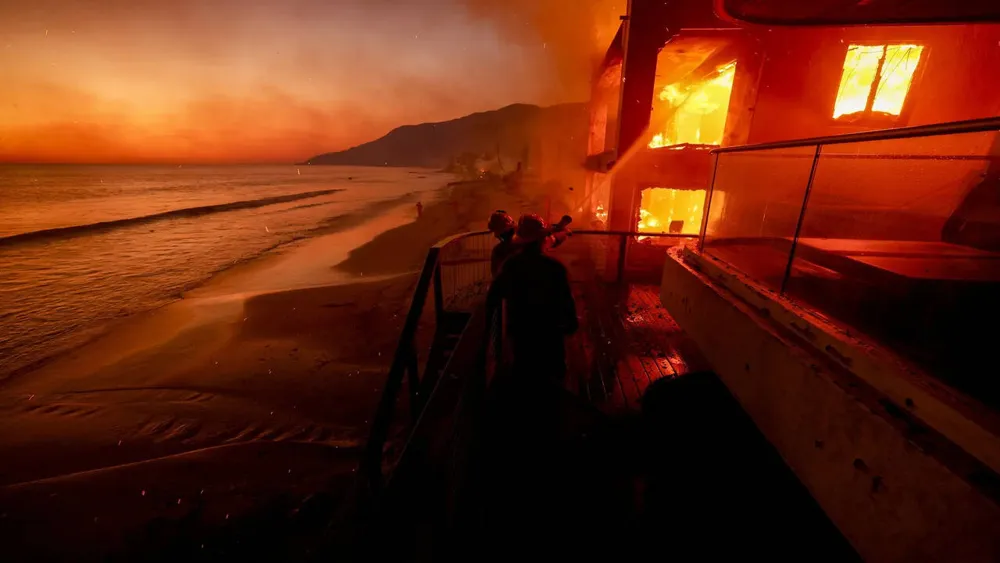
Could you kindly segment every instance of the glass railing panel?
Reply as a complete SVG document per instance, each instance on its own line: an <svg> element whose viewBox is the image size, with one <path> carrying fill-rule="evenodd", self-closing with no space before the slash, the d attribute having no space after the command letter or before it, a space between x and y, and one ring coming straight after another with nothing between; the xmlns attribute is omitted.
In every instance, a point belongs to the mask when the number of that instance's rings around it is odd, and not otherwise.
<svg viewBox="0 0 1000 563"><path fill-rule="evenodd" d="M703 248L704 252L729 264L770 289L779 290L790 259L791 250L816 151L816 146L719 153L711 195Z"/></svg>
<svg viewBox="0 0 1000 563"><path fill-rule="evenodd" d="M983 377L982 369L993 362L988 353L994 345L988 329L1000 315L1000 154L997 131L986 131L822 146L795 249L793 266L785 283L786 295L835 322L867 336L957 387L993 404L1000 404L996 378Z"/></svg>

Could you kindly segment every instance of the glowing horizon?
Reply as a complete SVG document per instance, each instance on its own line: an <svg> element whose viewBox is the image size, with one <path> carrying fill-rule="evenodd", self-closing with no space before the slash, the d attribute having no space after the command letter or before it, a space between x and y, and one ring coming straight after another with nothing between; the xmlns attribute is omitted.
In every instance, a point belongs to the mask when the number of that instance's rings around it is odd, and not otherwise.
<svg viewBox="0 0 1000 563"><path fill-rule="evenodd" d="M0 91L0 162L51 163L156 163L189 164L299 162L320 153L341 150L373 140L401 125L442 121L519 102L547 105L587 96L538 79L552 73L554 62L546 57L547 44L511 43L497 24L466 10L462 0L428 0L400 5L389 0L295 1L180 0L168 3L151 0L104 0L100 9L63 5L57 0L38 0L27 7L16 0L0 0L0 67L5 69Z"/></svg>

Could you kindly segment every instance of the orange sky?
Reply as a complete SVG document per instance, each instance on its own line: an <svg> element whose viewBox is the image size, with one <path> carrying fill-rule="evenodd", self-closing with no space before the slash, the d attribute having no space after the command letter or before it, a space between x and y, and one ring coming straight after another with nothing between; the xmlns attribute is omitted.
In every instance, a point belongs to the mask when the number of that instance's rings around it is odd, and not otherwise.
<svg viewBox="0 0 1000 563"><path fill-rule="evenodd" d="M0 0L0 162L289 162L368 141L401 124L443 120L516 102L549 103L586 97L586 70L595 53L607 46L625 2L610 0L195 0Z"/></svg>

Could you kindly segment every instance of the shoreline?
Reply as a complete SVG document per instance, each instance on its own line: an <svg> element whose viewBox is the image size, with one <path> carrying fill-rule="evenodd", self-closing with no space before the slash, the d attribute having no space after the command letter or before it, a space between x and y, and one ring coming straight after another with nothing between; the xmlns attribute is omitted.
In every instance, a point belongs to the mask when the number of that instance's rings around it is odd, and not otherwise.
<svg viewBox="0 0 1000 563"><path fill-rule="evenodd" d="M418 192L411 192L392 199L371 202L357 210L326 218L322 223L294 238L276 243L272 246L220 268L202 279L191 281L172 298L148 309L141 310L80 329L77 342L15 369L0 376L0 393L12 382L44 369L50 364L84 349L129 324L197 295L206 288L211 288L220 280L234 275L234 271L239 272L265 264L287 252L293 251L296 247L318 238L332 236L364 226L370 216L374 214L380 219L402 209L421 194ZM334 281L324 280L312 285L340 285L354 281L346 278ZM296 289L290 286L273 288L268 291L279 291L283 289ZM441 192L446 188L440 187L433 192ZM249 297L253 292L243 292Z"/></svg>
<svg viewBox="0 0 1000 563"><path fill-rule="evenodd" d="M362 444L405 318L417 272L431 243L464 230L481 230L493 208L523 209L519 196L489 185L442 188L417 220L407 219L409 200L392 207L385 219L362 222L348 229L303 239L221 273L168 305L124 320L100 338L0 386L0 454L7 462L0 469L0 505L4 506L6 528L26 531L12 538L0 537L0 559L25 554L92 559L144 549L129 544L128 538L149 537L151 523L197 520L175 538L178 542L207 537L256 517L278 496L295 508L317 497L342 499L351 481L358 446ZM348 232L365 240L348 251L336 238ZM232 515L228 520L205 519L205 510ZM206 495L202 505L192 504L200 489ZM189 461L197 471L179 470ZM340 501L330 501L330 518Z"/></svg>

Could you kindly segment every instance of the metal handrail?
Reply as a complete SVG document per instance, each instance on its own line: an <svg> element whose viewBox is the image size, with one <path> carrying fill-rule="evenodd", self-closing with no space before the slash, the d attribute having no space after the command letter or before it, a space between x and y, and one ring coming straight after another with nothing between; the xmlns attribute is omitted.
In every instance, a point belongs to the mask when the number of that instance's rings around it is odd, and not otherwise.
<svg viewBox="0 0 1000 563"><path fill-rule="evenodd" d="M857 133L754 144L740 145L713 149L712 154L719 154L741 152L749 152L774 149L806 147L817 145L829 145L887 140L939 135L984 132L1000 129L1000 117L990 117L970 120L869 131Z"/></svg>
<svg viewBox="0 0 1000 563"><path fill-rule="evenodd" d="M434 282L437 312L441 314L441 283L439 265L439 257L442 249L452 243L465 238L485 234L485 231L458 234L441 240L429 250L412 296L410 305L390 367L389 373L369 433L369 437L361 464L362 474L367 478L369 487L375 490L381 489L383 451L392 422L394 407L406 371L411 371L411 379L417 376L411 368L411 359L415 358L414 341L432 281Z"/></svg>
<svg viewBox="0 0 1000 563"><path fill-rule="evenodd" d="M476 231L455 235L439 241L429 250L416 285L385 384L369 433L369 437L361 463L361 472L371 490L378 491L383 485L382 465L385 445L391 428L395 406L404 376L409 372L411 393L411 408L415 420L420 416L421 405L415 394L420 383L414 342L429 292L433 284L436 317L439 325L445 313L441 274L441 266L452 263L440 260L442 250L452 244L467 238L488 235L490 231ZM621 237L618 266L619 272L617 278L621 279L624 268L627 242L632 237L695 239L698 235L625 231L578 230L572 234L614 236ZM475 259L456 261L462 263L475 262ZM488 257L479 261L489 261Z"/></svg>

